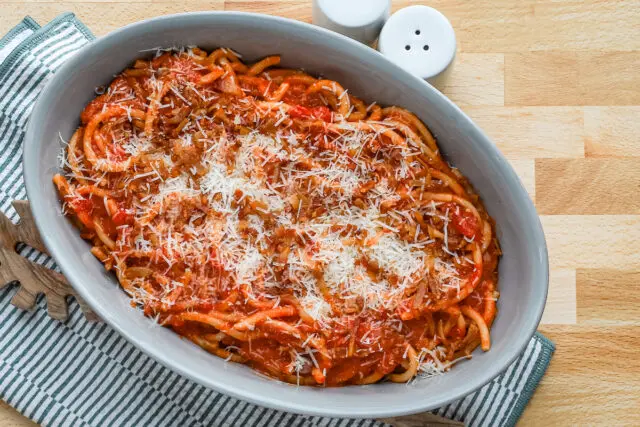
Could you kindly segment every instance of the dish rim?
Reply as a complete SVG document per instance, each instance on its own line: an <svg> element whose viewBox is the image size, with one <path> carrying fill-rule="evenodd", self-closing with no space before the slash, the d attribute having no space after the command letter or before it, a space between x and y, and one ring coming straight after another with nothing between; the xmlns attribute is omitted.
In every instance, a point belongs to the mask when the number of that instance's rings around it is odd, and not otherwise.
<svg viewBox="0 0 640 427"><path fill-rule="evenodd" d="M474 392L504 372L523 351L536 331L542 317L548 293L549 264L547 247L541 223L532 201L512 167L495 145L486 135L460 108L425 81L405 71L376 51L345 36L304 22L282 17L250 12L221 11L191 12L159 16L126 25L90 42L59 68L40 94L30 117L46 114L45 105L41 100L46 99L48 94L57 90L56 83L66 71L81 65L83 54L98 44L105 43L135 29L163 22L197 16L206 17L222 16L262 20L295 27L306 33L316 33L350 45L352 49L361 50L363 55L377 55L378 59L403 77L423 85L425 89L455 110L461 120L475 131L474 139L497 160L502 171L507 175L510 182L518 183L520 191L524 193L527 210L533 212L534 222L531 226L537 241L532 243L540 250L539 264L532 269L541 269L540 291L541 295L530 309L532 314L527 323L523 325L517 340L509 347L514 350L507 356L501 353L494 355L500 368L486 371L485 375L477 375L469 380L465 391L444 398L435 396L428 404L423 404L417 399L405 405L379 408L376 412L366 411L353 406L348 409L319 407L312 402L303 404L282 400L247 389L219 382L214 378L205 378L186 365L178 364L175 358L168 357L149 346L139 343L128 335L127 328L119 326L108 314L108 310L93 297L89 287L74 285L81 282L75 274L79 264L68 257L61 257L61 261L56 260L63 273L78 294L113 328L130 343L164 366L198 383L222 393L256 404L284 411L312 415L351 418L375 418L408 415L440 407ZM37 143L30 144L36 126L35 121L30 120L25 135L22 160L25 185L34 219L44 244L53 256L64 251L64 243L50 238L43 223L47 211L38 199L33 197L40 191L35 186L37 171Z"/></svg>

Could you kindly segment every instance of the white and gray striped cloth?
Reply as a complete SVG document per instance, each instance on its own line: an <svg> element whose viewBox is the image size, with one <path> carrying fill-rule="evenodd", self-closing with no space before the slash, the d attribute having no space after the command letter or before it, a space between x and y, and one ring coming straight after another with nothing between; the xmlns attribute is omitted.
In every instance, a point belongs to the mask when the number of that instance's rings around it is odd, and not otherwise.
<svg viewBox="0 0 640 427"><path fill-rule="evenodd" d="M70 318L65 324L47 317L45 300L41 297L34 312L22 311L9 304L16 286L8 286L0 290L0 398L37 423L54 426L89 426L150 425L175 426L383 426L380 421L339 419L304 416L267 409L232 398L201 386L167 369L136 349L106 324L86 322L76 301L70 301ZM9 202L26 197L22 176L21 145L29 115L36 98L48 79L67 58L94 38L90 31L71 14L64 14L42 28L28 16L0 41L0 209L15 222L19 218ZM553 343L537 333L531 341L523 355L502 375L475 393L433 412L469 425L514 426L547 367L554 349ZM55 264L52 259L31 249L22 248L23 255L53 268Z"/></svg>

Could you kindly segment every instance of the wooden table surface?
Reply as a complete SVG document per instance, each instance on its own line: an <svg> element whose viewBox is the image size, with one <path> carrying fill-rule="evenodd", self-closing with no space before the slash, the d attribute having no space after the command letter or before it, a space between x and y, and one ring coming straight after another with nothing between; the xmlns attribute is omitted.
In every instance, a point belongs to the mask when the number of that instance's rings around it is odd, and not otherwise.
<svg viewBox="0 0 640 427"><path fill-rule="evenodd" d="M515 168L535 202L547 237L551 267L549 296L540 331L556 342L557 350L548 371L522 418L520 425L624 425L640 425L640 201L640 4L640 0L469 0L395 1L394 10L419 2L437 8L449 18L458 37L458 55L453 72L442 90L490 135ZM72 11L98 36L132 22L159 15L186 11L237 10L275 14L310 22L311 0L270 1L214 0L174 1L131 0L120 2L107 0L79 1L0 0L0 33L4 34L27 14L43 25L61 12ZM0 401L0 426L24 426L33 424Z"/></svg>

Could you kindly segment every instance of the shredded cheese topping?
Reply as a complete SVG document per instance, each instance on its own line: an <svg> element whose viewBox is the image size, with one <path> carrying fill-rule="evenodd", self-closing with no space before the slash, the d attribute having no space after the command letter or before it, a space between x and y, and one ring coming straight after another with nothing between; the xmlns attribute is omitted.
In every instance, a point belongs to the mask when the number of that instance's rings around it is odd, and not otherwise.
<svg viewBox="0 0 640 427"><path fill-rule="evenodd" d="M498 249L488 215L466 181L442 159L429 131L414 115L396 107L367 106L334 81L319 80L295 70L268 70L280 60L273 56L248 67L236 53L222 48L208 55L196 47L159 50L154 59L138 61L84 109L81 125L59 160L66 173L55 178L66 211L76 218L85 236L94 242L93 253L117 274L122 286L147 315L226 359L253 363L260 369L295 383L331 383L332 369L351 358L360 358L362 370L342 382L376 381L385 376L393 381L405 378L400 371L429 375L447 370L454 354L477 342L476 338L463 339L466 333L487 337L481 324L474 331L470 322L491 321L495 287Z"/></svg>

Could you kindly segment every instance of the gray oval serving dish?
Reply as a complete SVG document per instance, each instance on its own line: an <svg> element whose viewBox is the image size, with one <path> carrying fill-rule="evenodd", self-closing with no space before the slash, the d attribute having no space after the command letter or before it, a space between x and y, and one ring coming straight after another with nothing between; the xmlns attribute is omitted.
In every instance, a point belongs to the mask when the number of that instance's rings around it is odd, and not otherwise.
<svg viewBox="0 0 640 427"><path fill-rule="evenodd" d="M127 26L91 43L60 68L44 89L32 113L25 140L23 164L27 191L36 222L46 245L75 289L104 320L135 345L168 367L204 385L236 397L269 407L293 412L336 417L381 417L403 415L437 408L474 391L501 373L523 350L538 326L545 304L548 286L548 260L544 235L533 204L512 168L491 141L462 111L430 85L404 71L373 50L345 37L308 24L265 15L227 12L206 12L164 16ZM115 280L89 252L90 247L61 212L61 206L51 178L58 169L56 158L60 149L58 134L67 140L79 123L79 113L94 96L95 87L109 83L114 76L150 48L195 45L208 49L220 46L233 48L250 61L271 54L281 54L284 66L299 68L336 80L365 101L405 107L418 115L434 133L446 158L469 178L497 223L497 231L504 254L500 262L498 315L492 330L492 349L486 353L476 351L472 360L460 362L448 374L418 381L411 385L389 383L338 388L295 387L257 374L245 366L226 362L209 354L165 328L150 326L152 322L130 306L128 299Z"/></svg>

